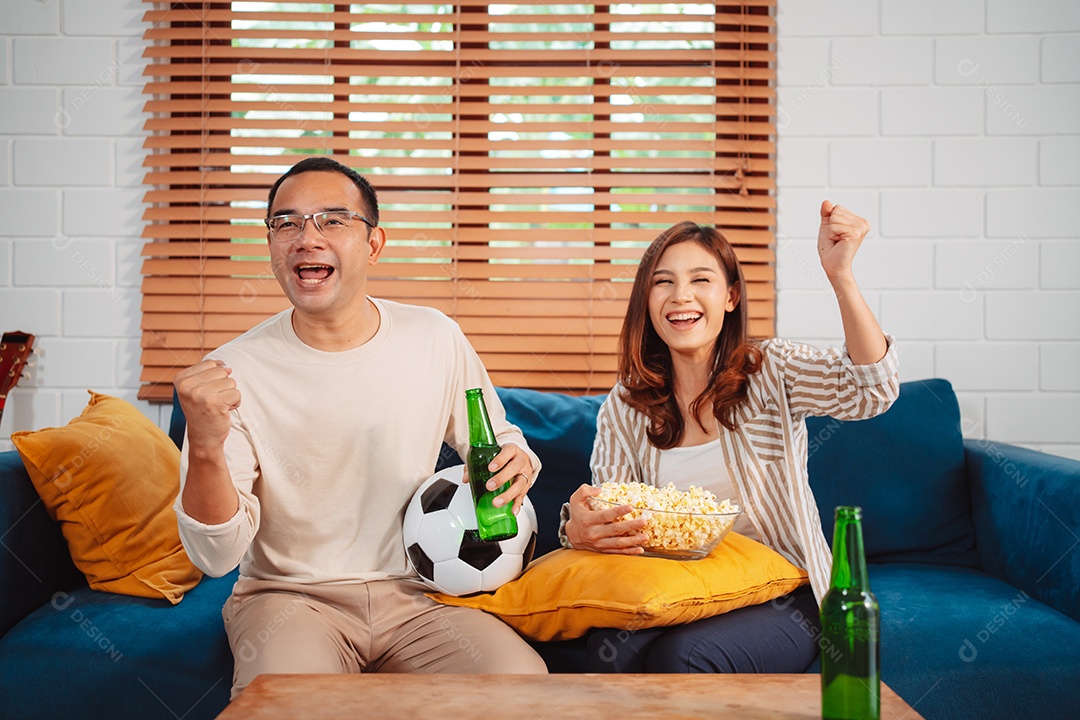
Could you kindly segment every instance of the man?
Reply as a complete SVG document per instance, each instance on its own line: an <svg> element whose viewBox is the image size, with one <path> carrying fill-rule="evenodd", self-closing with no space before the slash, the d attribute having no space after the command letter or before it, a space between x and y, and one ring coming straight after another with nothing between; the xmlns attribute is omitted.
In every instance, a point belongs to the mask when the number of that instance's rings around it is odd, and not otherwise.
<svg viewBox="0 0 1080 720"><path fill-rule="evenodd" d="M514 481L495 503L513 502L516 512L541 466L518 429L508 423L485 369L455 323L437 311L371 298L366 293L369 272L386 243L374 191L362 176L327 157L302 160L281 177L270 191L266 224L273 273L293 305L178 374L175 386L188 423L181 464L181 490L175 505L183 543L193 562L211 576L222 576L240 564L241 574L222 613L235 661L233 698L259 673L420 672L547 672L541 658L503 622L479 611L440 605L429 599L408 566L401 535L404 508L422 481L432 474L444 439L464 455L469 444L464 390L482 386L502 451L494 458L489 489Z"/></svg>

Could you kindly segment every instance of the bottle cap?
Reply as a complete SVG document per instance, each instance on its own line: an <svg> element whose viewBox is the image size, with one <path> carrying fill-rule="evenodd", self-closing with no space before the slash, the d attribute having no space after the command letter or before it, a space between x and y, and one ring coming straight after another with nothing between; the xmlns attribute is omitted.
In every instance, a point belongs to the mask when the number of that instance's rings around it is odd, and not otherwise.
<svg viewBox="0 0 1080 720"><path fill-rule="evenodd" d="M861 506L837 506L835 509L835 519L861 520L862 510Z"/></svg>

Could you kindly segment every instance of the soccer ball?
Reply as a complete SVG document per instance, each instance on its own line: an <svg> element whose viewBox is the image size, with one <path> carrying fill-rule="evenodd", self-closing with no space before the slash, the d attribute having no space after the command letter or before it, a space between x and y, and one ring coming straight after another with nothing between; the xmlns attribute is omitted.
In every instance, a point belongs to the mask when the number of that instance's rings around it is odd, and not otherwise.
<svg viewBox="0 0 1080 720"><path fill-rule="evenodd" d="M531 560L535 551L537 522L533 506L526 496L517 518L519 533L513 538L497 542L481 542L477 533L477 522L470 486L461 482L465 465L457 465L438 472L421 485L406 508L403 527L404 546L411 566L428 586L445 594L459 596L482 592L490 592L519 576Z"/></svg>

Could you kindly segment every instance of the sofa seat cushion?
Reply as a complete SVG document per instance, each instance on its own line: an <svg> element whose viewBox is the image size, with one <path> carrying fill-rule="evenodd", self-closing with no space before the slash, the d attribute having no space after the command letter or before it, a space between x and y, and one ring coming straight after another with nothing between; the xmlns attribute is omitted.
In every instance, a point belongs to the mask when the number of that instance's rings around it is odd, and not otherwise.
<svg viewBox="0 0 1080 720"><path fill-rule="evenodd" d="M1080 702L1080 624L1004 582L974 569L906 563L870 565L871 585L882 609L882 679L926 718L1073 717Z"/></svg>
<svg viewBox="0 0 1080 720"><path fill-rule="evenodd" d="M576 639L561 641L526 641L534 648L544 661L550 673L584 673L588 671L587 664L587 637L576 638Z"/></svg>
<svg viewBox="0 0 1080 720"><path fill-rule="evenodd" d="M236 571L222 578L206 578L186 595L183 603L174 606L167 601L98 592L85 587L68 593L55 593L52 600L29 615L0 640L0 708L20 708L21 719L75 717L86 720L107 719L125 716L131 707L138 708L138 717L174 720L179 717L214 717L227 705L232 683L232 658L220 613L238 575Z"/></svg>

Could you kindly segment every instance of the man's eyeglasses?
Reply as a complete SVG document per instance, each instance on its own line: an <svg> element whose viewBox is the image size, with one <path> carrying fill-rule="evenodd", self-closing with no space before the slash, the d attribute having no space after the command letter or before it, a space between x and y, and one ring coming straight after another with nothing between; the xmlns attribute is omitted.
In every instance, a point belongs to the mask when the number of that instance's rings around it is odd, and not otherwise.
<svg viewBox="0 0 1080 720"><path fill-rule="evenodd" d="M357 213L344 211L329 211L305 215L297 214L278 215L264 220L272 239L285 242L291 241L301 237L306 221L310 219L322 235L329 237L357 226L356 219L373 229L377 226L374 223Z"/></svg>

